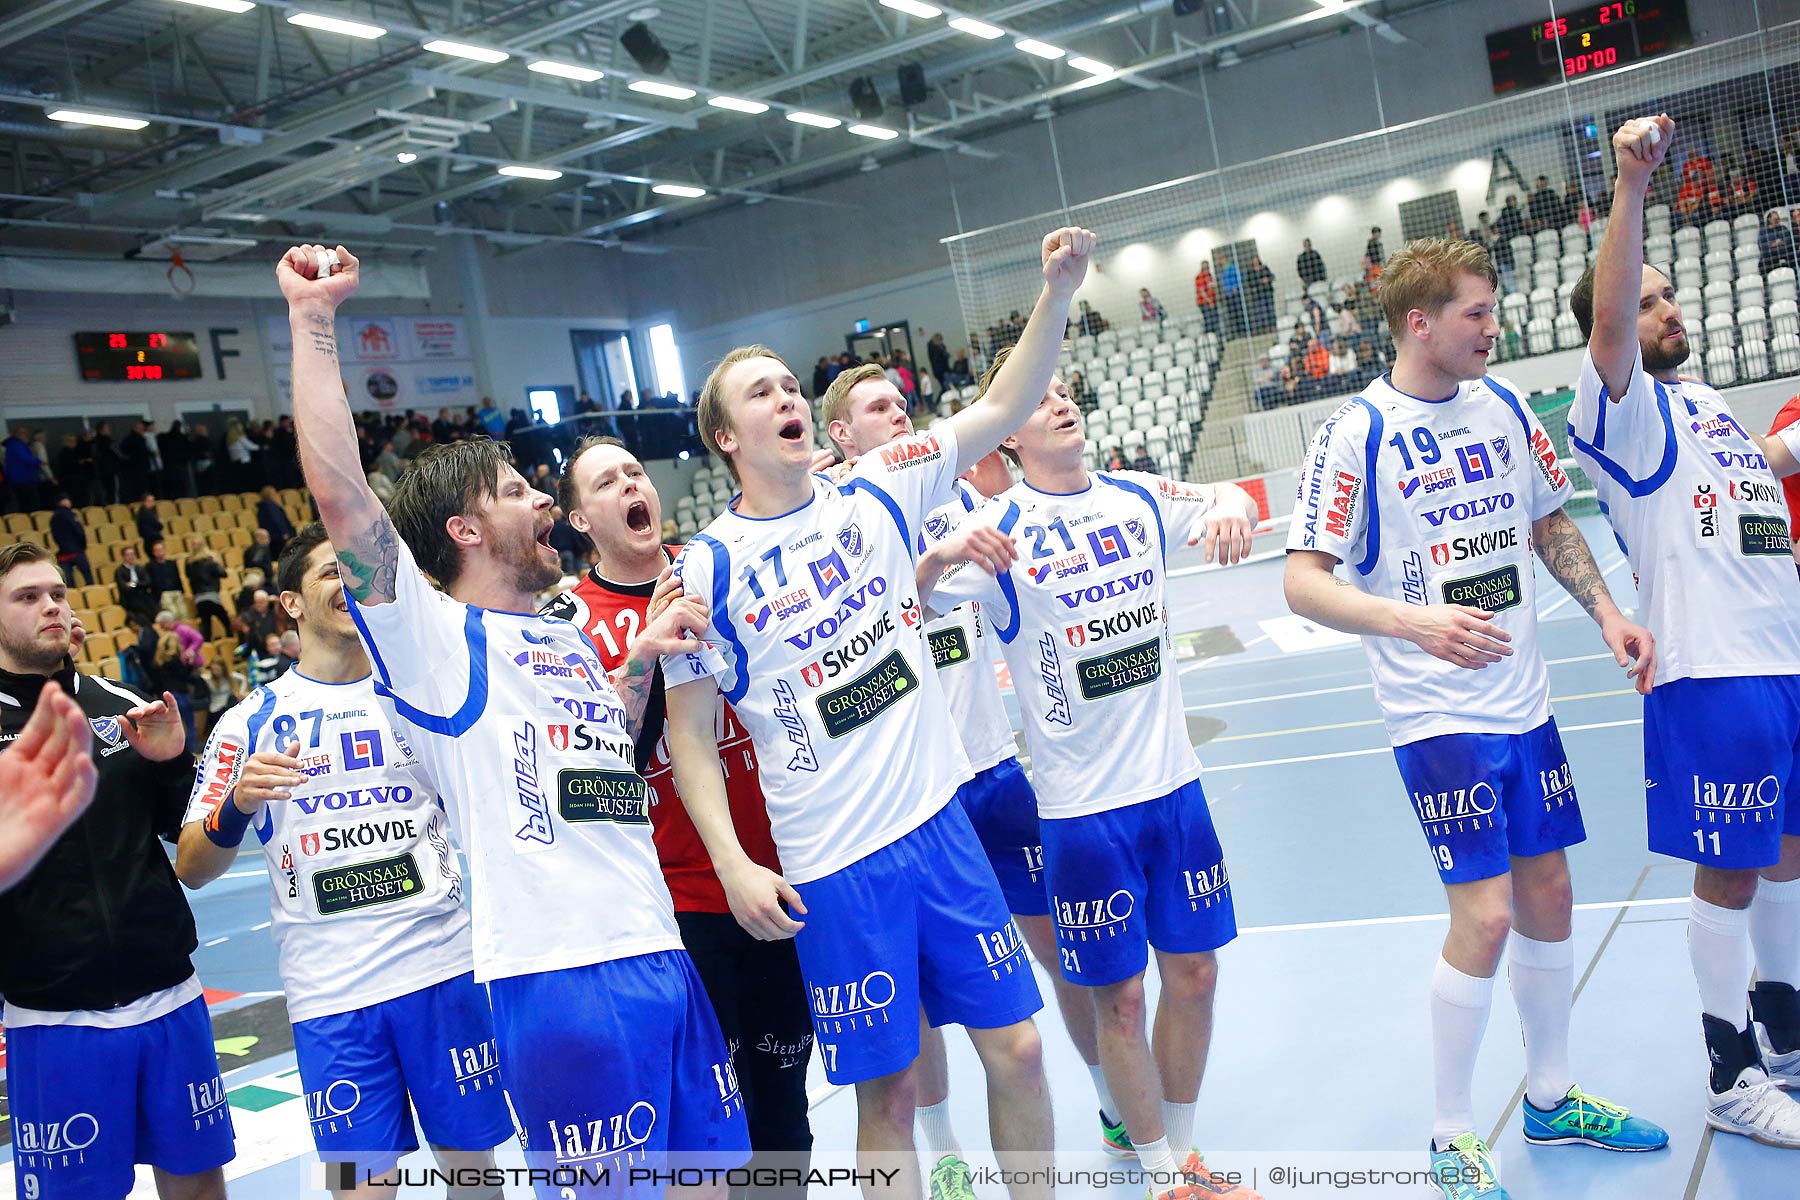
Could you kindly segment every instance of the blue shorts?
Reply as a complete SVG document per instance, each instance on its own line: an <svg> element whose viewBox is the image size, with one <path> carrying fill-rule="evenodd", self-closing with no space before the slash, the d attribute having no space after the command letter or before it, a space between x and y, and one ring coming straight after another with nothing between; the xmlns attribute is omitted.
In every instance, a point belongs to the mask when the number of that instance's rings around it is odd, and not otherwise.
<svg viewBox="0 0 1800 1200"><path fill-rule="evenodd" d="M489 985L499 1051L529 1164L567 1177L534 1184L539 1197L592 1196L660 1196L661 1186L632 1177L631 1170L666 1170L673 1166L736 1167L748 1160L750 1147L742 1102L728 1052L710 1002L685 950L661 951L579 967L493 980Z"/></svg>
<svg viewBox="0 0 1800 1200"><path fill-rule="evenodd" d="M1553 718L1523 734L1450 733L1395 747L1395 758L1444 884L1471 882L1508 873L1512 857L1532 857L1581 843L1586 836L1565 752Z"/></svg>
<svg viewBox="0 0 1800 1200"><path fill-rule="evenodd" d="M811 1005L817 1048L828 1079L841 1085L898 1073L918 1057L920 1007L932 1026L1004 1027L1029 1017L1043 1007L1026 948L964 810L954 801L901 839L834 873L796 886L807 911L795 942Z"/></svg>
<svg viewBox="0 0 1800 1200"><path fill-rule="evenodd" d="M1149 946L1170 954L1212 951L1234 939L1237 932L1230 884L1202 786L1197 779L1162 797L1095 814L1041 821L1062 975L1075 984L1099 987L1132 978L1147 969Z"/></svg>
<svg viewBox="0 0 1800 1200"><path fill-rule="evenodd" d="M1688 678L1656 685L1644 702L1645 780L1649 847L1654 852L1717 868L1742 869L1767 867L1779 861L1781 834L1800 836L1800 807L1789 800L1789 792L1800 783L1800 675Z"/></svg>
<svg viewBox="0 0 1800 1200"><path fill-rule="evenodd" d="M293 1027L298 1070L308 1098L313 1138L323 1159L354 1162L367 1173L381 1174L419 1146L414 1127L414 1108L429 1144L455 1150L485 1150L513 1137L513 1121L501 1084L491 1011L485 991L467 974L365 1008L296 1022Z"/></svg>
<svg viewBox="0 0 1800 1200"><path fill-rule="evenodd" d="M1009 758L977 774L958 790L957 798L969 818L998 881L1011 913L1017 915L1043 915L1051 911L1043 867L1043 852L1035 794L1017 758Z"/></svg>
<svg viewBox="0 0 1800 1200"><path fill-rule="evenodd" d="M42 1200L115 1200L133 1190L136 1163L146 1163L176 1175L195 1175L221 1166L235 1157L234 1134L205 1000L198 997L159 1018L131 1027L29 1026L7 1029L7 1074L17 1195Z"/></svg>

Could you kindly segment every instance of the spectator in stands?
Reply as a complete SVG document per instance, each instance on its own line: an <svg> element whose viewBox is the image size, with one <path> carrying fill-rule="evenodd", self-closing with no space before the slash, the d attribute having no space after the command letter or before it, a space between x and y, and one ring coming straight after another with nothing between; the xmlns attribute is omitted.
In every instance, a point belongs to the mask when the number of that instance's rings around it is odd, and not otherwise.
<svg viewBox="0 0 1800 1200"><path fill-rule="evenodd" d="M231 422L226 431L227 452L230 468L226 486L234 490L245 490L255 478L255 463L260 449L241 423Z"/></svg>
<svg viewBox="0 0 1800 1200"><path fill-rule="evenodd" d="M1756 212L1758 205L1756 181L1742 170L1734 169L1729 174L1724 198L1727 206L1727 215L1733 218L1742 214Z"/></svg>
<svg viewBox="0 0 1800 1200"><path fill-rule="evenodd" d="M974 371L970 356L971 352L969 347L962 347L951 365L949 382L951 386L964 387L972 385L974 381Z"/></svg>
<svg viewBox="0 0 1800 1200"><path fill-rule="evenodd" d="M549 463L539 462L533 469L529 483L533 489L554 497L556 493L556 481L551 472Z"/></svg>
<svg viewBox="0 0 1800 1200"><path fill-rule="evenodd" d="M1148 288L1140 288L1139 298L1140 318L1143 323L1156 323L1159 327L1166 319L1166 312L1162 304L1152 296Z"/></svg>
<svg viewBox="0 0 1800 1200"><path fill-rule="evenodd" d="M1310 287L1313 283L1324 282L1327 277L1326 268L1321 255L1313 247L1310 239L1303 239L1303 247L1296 261L1297 272L1303 287Z"/></svg>
<svg viewBox="0 0 1800 1200"><path fill-rule="evenodd" d="M1105 469L1109 471L1117 471L1130 469L1128 460L1122 448L1116 445L1108 450L1105 460Z"/></svg>
<svg viewBox="0 0 1800 1200"><path fill-rule="evenodd" d="M1548 228L1559 228L1566 222L1563 216L1563 203L1552 189L1547 175L1538 175L1528 201L1528 211L1532 232Z"/></svg>
<svg viewBox="0 0 1800 1200"><path fill-rule="evenodd" d="M1699 227L1716 218L1722 202L1711 159L1703 154L1694 154L1683 165L1681 174L1682 182L1674 206L1675 224Z"/></svg>
<svg viewBox="0 0 1800 1200"><path fill-rule="evenodd" d="M185 567L188 584L194 598L195 620L207 641L213 639L212 624L216 618L221 630L219 637L231 632L230 616L223 605L222 588L227 572L211 548L202 547L189 551Z"/></svg>
<svg viewBox="0 0 1800 1200"><path fill-rule="evenodd" d="M202 668L201 681L207 691L205 728L197 730L197 739L209 738L212 727L223 713L243 698L248 689L248 678L233 669L221 655Z"/></svg>
<svg viewBox="0 0 1800 1200"><path fill-rule="evenodd" d="M1203 260L1195 277L1195 301L1207 332L1217 334L1219 330L1217 283L1212 273L1209 260Z"/></svg>
<svg viewBox="0 0 1800 1200"><path fill-rule="evenodd" d="M820 356L817 361L813 372L811 398L817 399L823 396L824 392L828 389L832 376L830 359L826 356Z"/></svg>
<svg viewBox="0 0 1800 1200"><path fill-rule="evenodd" d="M1275 400L1279 387L1279 377L1273 362L1268 355L1264 354L1259 357L1253 376L1256 399L1259 407L1268 407Z"/></svg>
<svg viewBox="0 0 1800 1200"><path fill-rule="evenodd" d="M940 332L933 335L927 345L930 372L939 385L940 389L947 389L950 385L950 354L944 335Z"/></svg>
<svg viewBox="0 0 1800 1200"><path fill-rule="evenodd" d="M273 558L278 559L287 542L295 533L294 526L281 505L276 488L272 486L265 486L261 491L256 511L259 528L268 532Z"/></svg>
<svg viewBox="0 0 1800 1200"><path fill-rule="evenodd" d="M118 444L122 495L141 494L150 489L152 482L151 422L138 420Z"/></svg>
<svg viewBox="0 0 1800 1200"><path fill-rule="evenodd" d="M135 515L135 524L146 551L153 543L162 539L165 534L155 494L150 492L144 492Z"/></svg>
<svg viewBox="0 0 1800 1200"><path fill-rule="evenodd" d="M405 462L396 451L395 443L390 439L382 442L380 452L376 460L376 467L392 482L397 483L406 466Z"/></svg>
<svg viewBox="0 0 1800 1200"><path fill-rule="evenodd" d="M244 645L253 648L265 646L267 639L280 633L279 609L272 603L269 591L259 586L252 595L251 603L240 611L237 619L242 628Z"/></svg>
<svg viewBox="0 0 1800 1200"><path fill-rule="evenodd" d="M898 377L897 387L909 401L916 400L918 393L917 381L909 355L905 351L895 350L891 359L891 368Z"/></svg>
<svg viewBox="0 0 1800 1200"><path fill-rule="evenodd" d="M1485 228L1485 243L1489 249L1490 255L1502 278L1502 291L1512 291L1516 258L1509 238L1517 235L1506 233L1502 225L1508 221L1507 210L1503 210L1499 217L1489 222L1487 213L1480 214ZM1518 220L1515 206L1512 220ZM1509 201L1517 199L1509 196Z"/></svg>
<svg viewBox="0 0 1800 1200"><path fill-rule="evenodd" d="M1298 372L1291 361L1282 365L1279 375L1280 401L1284 404L1299 403L1302 398L1302 380L1303 368Z"/></svg>
<svg viewBox="0 0 1800 1200"><path fill-rule="evenodd" d="M1221 303L1224 309L1224 321L1228 336L1235 336L1248 332L1249 326L1244 309L1242 290L1242 277L1234 252L1223 262L1218 277Z"/></svg>
<svg viewBox="0 0 1800 1200"><path fill-rule="evenodd" d="M1252 254L1244 282L1246 297L1254 323L1254 332L1263 333L1274 329L1276 325L1275 300L1275 285L1273 273L1257 254Z"/></svg>
<svg viewBox="0 0 1800 1200"><path fill-rule="evenodd" d="M119 502L122 461L113 437L111 423L103 421L96 426L93 437L93 453L95 474L98 496L94 503L110 504Z"/></svg>
<svg viewBox="0 0 1800 1200"><path fill-rule="evenodd" d="M217 470L218 450L211 437L209 427L202 422L191 426L188 436L188 457L194 476L196 490L198 495L213 495L221 490Z"/></svg>
<svg viewBox="0 0 1800 1200"><path fill-rule="evenodd" d="M1347 349L1353 356L1362 339L1362 328L1355 300L1350 299L1334 306L1331 321L1334 348Z"/></svg>
<svg viewBox="0 0 1800 1200"><path fill-rule="evenodd" d="M1765 276L1778 267L1796 268L1796 246L1793 233L1783 219L1780 209L1772 209L1768 212L1765 225L1758 233L1758 273Z"/></svg>
<svg viewBox="0 0 1800 1200"><path fill-rule="evenodd" d="M475 415L481 427L490 438L499 439L505 434L505 418L491 397L483 396ZM577 413L594 411L594 401L585 391L577 405Z"/></svg>
<svg viewBox="0 0 1800 1200"><path fill-rule="evenodd" d="M1308 346L1304 361L1308 379L1316 383L1323 380L1330 372L1330 355L1323 341L1319 339L1313 339Z"/></svg>
<svg viewBox="0 0 1800 1200"><path fill-rule="evenodd" d="M1308 294L1301 300L1302 318L1312 339L1322 343L1329 352L1333 332L1328 314L1318 300Z"/></svg>
<svg viewBox="0 0 1800 1200"><path fill-rule="evenodd" d="M239 589L234 599L234 610L240 615L253 604L254 593L264 586L266 579L264 571L257 568L247 568L241 576Z"/></svg>
<svg viewBox="0 0 1800 1200"><path fill-rule="evenodd" d="M1372 227L1365 248L1364 255L1374 267L1380 268L1385 260L1385 253L1381 239L1382 231L1380 227Z"/></svg>
<svg viewBox="0 0 1800 1200"><path fill-rule="evenodd" d="M188 459L188 440L181 427L180 420L171 422L168 428L156 436L155 443L158 457L162 465L161 473L155 485L167 496L187 498L196 494Z"/></svg>
<svg viewBox="0 0 1800 1200"><path fill-rule="evenodd" d="M441 408L436 420L432 422L431 431L434 442L441 444L447 444L453 440L457 429L451 418L451 410L447 408Z"/></svg>
<svg viewBox="0 0 1800 1200"><path fill-rule="evenodd" d="M1154 474L1159 471L1154 459L1149 455L1147 447L1140 445L1137 453L1130 462L1130 469L1135 471Z"/></svg>
<svg viewBox="0 0 1800 1200"><path fill-rule="evenodd" d="M157 604L159 608L186 613L185 590L178 563L168 557L166 542L160 539L150 544L150 557L146 567L152 588L157 594Z"/></svg>
<svg viewBox="0 0 1800 1200"><path fill-rule="evenodd" d="M553 523L548 539L549 543L558 553L564 575L578 575L582 569L583 547L589 544L588 539L573 528L561 506L553 504L550 511ZM665 538L665 542L673 539Z"/></svg>
<svg viewBox="0 0 1800 1200"><path fill-rule="evenodd" d="M57 561L69 586L75 586L75 572L79 571L83 578L83 586L92 586L93 572L86 552L88 543L85 528L73 507L70 496L66 492L58 494L50 522L50 532L57 548Z"/></svg>
<svg viewBox="0 0 1800 1200"><path fill-rule="evenodd" d="M0 445L3 455L0 467L4 474L10 511L23 513L39 508L42 502L40 467L32 450L30 430L23 426L16 426Z"/></svg>
<svg viewBox="0 0 1800 1200"><path fill-rule="evenodd" d="M1527 232L1524 213L1520 210L1517 194L1509 194L1501 212L1494 222L1494 230L1499 243L1506 245L1509 260L1511 256L1510 242L1512 238L1522 236Z"/></svg>
<svg viewBox="0 0 1800 1200"><path fill-rule="evenodd" d="M293 661L283 662L284 658L281 635L271 633L257 643L257 648L249 653L248 672L252 686L260 686L276 679L289 667L294 665Z"/></svg>
<svg viewBox="0 0 1800 1200"><path fill-rule="evenodd" d="M51 458L47 443L47 432L41 428L32 432L31 450L39 465L41 498L40 507L49 504L60 482L59 478L52 468Z"/></svg>
<svg viewBox="0 0 1800 1200"><path fill-rule="evenodd" d="M283 415L271 430L265 449L264 461L267 465L270 478L278 485L284 487L299 487L303 483L299 468L297 431L291 416Z"/></svg>
<svg viewBox="0 0 1800 1200"><path fill-rule="evenodd" d="M1566 184L1562 202L1564 224L1579 224L1585 229L1591 224L1592 214L1581 186L1577 181L1571 180Z"/></svg>
<svg viewBox="0 0 1800 1200"><path fill-rule="evenodd" d="M243 566L247 569L254 569L264 573L265 577L272 571L276 556L273 550L270 533L267 528L260 527L253 531L253 543L244 549Z"/></svg>
<svg viewBox="0 0 1800 1200"><path fill-rule="evenodd" d="M366 477L371 489L381 503L386 504L391 501L395 492L395 485L384 472L377 470L371 470Z"/></svg>
<svg viewBox="0 0 1800 1200"><path fill-rule="evenodd" d="M1330 351L1328 373L1334 377L1348 377L1354 375L1357 367L1357 355L1348 342L1340 342Z"/></svg>
<svg viewBox="0 0 1800 1200"><path fill-rule="evenodd" d="M1083 335L1091 337L1096 336L1109 327L1109 323L1095 310L1090 305L1088 301L1083 300L1079 302L1078 330Z"/></svg>
<svg viewBox="0 0 1800 1200"><path fill-rule="evenodd" d="M144 624L149 623L157 609L157 594L145 565L140 562L137 545L127 544L120 549L120 561L114 572L114 580L119 602L129 613L137 615Z"/></svg>
<svg viewBox="0 0 1800 1200"><path fill-rule="evenodd" d="M1067 381L1070 397L1084 414L1093 411L1097 406L1096 397L1080 371L1073 371Z"/></svg>

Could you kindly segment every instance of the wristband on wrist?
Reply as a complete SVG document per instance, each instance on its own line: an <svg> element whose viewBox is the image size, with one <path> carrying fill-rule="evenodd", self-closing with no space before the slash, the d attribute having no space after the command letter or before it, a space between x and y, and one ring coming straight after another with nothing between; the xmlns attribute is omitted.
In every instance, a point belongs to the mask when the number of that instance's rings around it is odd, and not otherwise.
<svg viewBox="0 0 1800 1200"><path fill-rule="evenodd" d="M203 829L208 839L222 848L233 849L239 846L251 820L251 815L243 812L228 795L208 815L203 822Z"/></svg>

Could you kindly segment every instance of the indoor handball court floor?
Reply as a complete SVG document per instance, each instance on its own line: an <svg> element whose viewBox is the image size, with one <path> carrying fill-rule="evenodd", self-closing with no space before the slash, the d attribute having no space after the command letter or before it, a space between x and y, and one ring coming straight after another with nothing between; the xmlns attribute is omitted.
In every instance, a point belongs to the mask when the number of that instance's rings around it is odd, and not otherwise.
<svg viewBox="0 0 1800 1200"><path fill-rule="evenodd" d="M1281 600L1279 534L1258 538L1263 560L1226 571L1198 570L1198 551L1173 559L1170 604L1190 728L1231 872L1242 936L1224 951L1213 1053L1196 1120L1196 1139L1215 1168L1257 1167L1265 1196L1430 1196L1426 1187L1284 1188L1267 1182L1271 1166L1421 1168L1431 1118L1427 985L1446 923L1443 894L1393 764L1359 645L1290 616ZM1581 1084L1666 1125L1673 1145L1658 1154L1618 1155L1582 1147L1527 1148L1518 1128L1524 1062L1509 990L1500 984L1476 1080L1477 1111L1514 1197L1748 1200L1800 1195L1800 1156L1706 1131L1701 1107L1705 1058L1683 930L1691 869L1646 852L1642 801L1640 704L1583 613L1540 573L1541 640L1590 838L1571 852L1577 908L1574 1067ZM230 875L191 898L200 928L199 975L209 989L240 1149L226 1172L235 1198L285 1200L314 1193L311 1145L269 938L266 876L258 858L247 851ZM1052 1007L1039 1016L1056 1113L1059 1167L1102 1168L1091 1084ZM825 1083L814 1060L813 1119L819 1165L848 1165L854 1145L854 1096ZM950 1032L953 1112L965 1146L987 1142L983 1077L966 1037ZM1622 606L1633 605L1631 574L1601 521L1580 521ZM14 1195L9 1145L0 1150L0 1195ZM1101 1193L1064 1187L1062 1195L1142 1196L1123 1184ZM136 1196L155 1194L142 1171Z"/></svg>

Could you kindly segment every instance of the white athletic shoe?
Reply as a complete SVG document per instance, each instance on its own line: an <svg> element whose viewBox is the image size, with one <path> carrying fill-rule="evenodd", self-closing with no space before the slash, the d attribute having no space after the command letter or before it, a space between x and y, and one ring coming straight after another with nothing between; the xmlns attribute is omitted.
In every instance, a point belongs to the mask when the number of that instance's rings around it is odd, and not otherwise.
<svg viewBox="0 0 1800 1200"><path fill-rule="evenodd" d="M1707 1122L1713 1129L1743 1135L1763 1144L1779 1148L1800 1149L1800 1102L1787 1095L1757 1066L1743 1069L1731 1090L1721 1094L1707 1089Z"/></svg>
<svg viewBox="0 0 1800 1200"><path fill-rule="evenodd" d="M1777 1086L1788 1089L1800 1089L1800 1050L1784 1054L1778 1054L1772 1048L1765 1029L1760 1023L1753 1023L1765 1068L1769 1077Z"/></svg>

